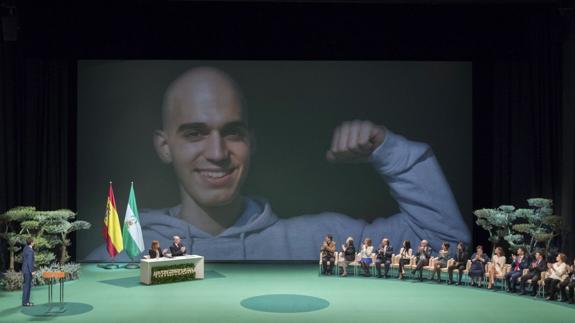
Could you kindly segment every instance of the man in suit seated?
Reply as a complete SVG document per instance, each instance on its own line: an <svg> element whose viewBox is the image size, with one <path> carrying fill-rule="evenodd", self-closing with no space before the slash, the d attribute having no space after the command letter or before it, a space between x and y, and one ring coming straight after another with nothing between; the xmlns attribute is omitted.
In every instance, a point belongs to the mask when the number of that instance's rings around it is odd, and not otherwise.
<svg viewBox="0 0 575 323"><path fill-rule="evenodd" d="M413 270L412 274L415 278L415 274L418 270L419 272L419 280L422 281L423 279L422 275L423 267L429 265L429 259L430 261L432 251L428 244L429 244L427 240L422 240L418 249L418 250L415 255L417 260L416 268Z"/></svg>
<svg viewBox="0 0 575 323"><path fill-rule="evenodd" d="M186 253L186 249L185 245L181 242L181 240L179 236L175 235L174 237L173 235L173 244L170 246L170 250L172 257L181 256L185 255Z"/></svg>
<svg viewBox="0 0 575 323"><path fill-rule="evenodd" d="M535 296L538 288L537 287L538 282L541 278L541 274L547 270L547 263L545 259L544 255L542 251L537 251L535 254L535 261L533 261L529 267L529 272L521 277L520 280L521 291L520 294L522 295L526 294L525 288L528 280L531 280L531 284L530 284L532 288L531 292L531 296Z"/></svg>
<svg viewBox="0 0 575 323"><path fill-rule="evenodd" d="M522 247L517 248L517 256L512 255L513 261L511 264L511 271L505 275L505 279L508 287L507 291L512 293L516 292L516 284L521 276L523 275L523 270L529 268L529 261L528 257L525 253L525 249Z"/></svg>
<svg viewBox="0 0 575 323"><path fill-rule="evenodd" d="M332 268L334 265L335 260L336 244L333 240L333 236L329 234L324 237L324 241L320 248L322 268L322 274L327 275L332 275Z"/></svg>
<svg viewBox="0 0 575 323"><path fill-rule="evenodd" d="M384 238L381 243L377 253L376 263L375 264L378 274L378 278L382 278L381 269L382 263L384 266L384 273L383 277L387 278L387 277L392 259L393 252L393 248L390 244L390 239Z"/></svg>
<svg viewBox="0 0 575 323"><path fill-rule="evenodd" d="M560 288L562 302L569 302L570 304L574 304L575 300L574 296L575 290L575 258L573 261L573 265L570 266L568 270L569 270L569 278L559 283L559 290Z"/></svg>
<svg viewBox="0 0 575 323"><path fill-rule="evenodd" d="M466 268L468 260L468 256L464 246L463 242L458 242L457 246L457 250L454 259L454 264L448 267L449 283L447 284L452 285L453 283L453 272L456 268L459 272L457 285L461 285L461 281L463 274L463 272Z"/></svg>

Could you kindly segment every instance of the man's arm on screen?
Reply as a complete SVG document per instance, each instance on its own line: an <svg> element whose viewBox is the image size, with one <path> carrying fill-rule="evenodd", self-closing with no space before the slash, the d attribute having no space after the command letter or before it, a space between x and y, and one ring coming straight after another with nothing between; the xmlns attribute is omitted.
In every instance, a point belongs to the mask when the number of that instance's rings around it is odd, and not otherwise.
<svg viewBox="0 0 575 323"><path fill-rule="evenodd" d="M443 241L455 242L460 240L468 243L470 239L469 231L461 216L451 190L431 149L427 144L410 141L399 135L392 133L384 127L375 125L369 121L356 121L345 122L334 131L331 146L325 157L331 162L353 162L370 161L387 182L393 196L398 203L401 213L388 218L381 218L366 226L363 236L389 236L399 244L398 237L414 241L426 239L437 245Z"/></svg>

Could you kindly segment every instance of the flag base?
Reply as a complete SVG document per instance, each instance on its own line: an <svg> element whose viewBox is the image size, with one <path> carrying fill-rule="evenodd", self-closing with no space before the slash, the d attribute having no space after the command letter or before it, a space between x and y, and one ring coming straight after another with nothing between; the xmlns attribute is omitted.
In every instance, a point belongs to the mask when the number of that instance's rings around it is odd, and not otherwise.
<svg viewBox="0 0 575 323"><path fill-rule="evenodd" d="M119 267L119 265L112 263L108 264L98 264L99 269L100 268L112 270L110 269L118 269Z"/></svg>
<svg viewBox="0 0 575 323"><path fill-rule="evenodd" d="M130 263L126 265L125 264L124 268L129 269L139 269L140 267L140 265L136 263Z"/></svg>
<svg viewBox="0 0 575 323"><path fill-rule="evenodd" d="M46 314L51 315L56 314L61 314L65 312L66 312L66 308L64 305L60 305L58 306L51 306L46 313Z"/></svg>

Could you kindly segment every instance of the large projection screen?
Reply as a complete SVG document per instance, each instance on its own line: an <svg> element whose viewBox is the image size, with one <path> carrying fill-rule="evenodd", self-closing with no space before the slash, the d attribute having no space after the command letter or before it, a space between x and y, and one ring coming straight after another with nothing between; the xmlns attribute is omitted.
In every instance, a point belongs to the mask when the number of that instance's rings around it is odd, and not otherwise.
<svg viewBox="0 0 575 323"><path fill-rule="evenodd" d="M93 229L79 232L77 238L77 260L86 260L91 251L104 243L102 232L109 181L112 181L121 224L124 219L130 186L133 181L140 213L177 206L181 201L178 181L172 166L161 161L153 146L153 131L162 128L162 99L168 85L185 71L195 67L208 66L224 71L232 78L240 89L254 143L248 175L241 190L242 195L262 198L269 202L275 214L282 219L325 212L335 212L369 221L399 213L398 204L391 195L387 184L370 163L333 164L325 159L335 127L348 120L368 120L410 140L429 144L438 160L466 224L471 229L472 166L472 71L470 62L366 61L196 61L174 60L83 60L78 62L78 118L77 201L79 218L93 223ZM318 232L318 243L326 232ZM145 238L146 250L151 241Z"/></svg>

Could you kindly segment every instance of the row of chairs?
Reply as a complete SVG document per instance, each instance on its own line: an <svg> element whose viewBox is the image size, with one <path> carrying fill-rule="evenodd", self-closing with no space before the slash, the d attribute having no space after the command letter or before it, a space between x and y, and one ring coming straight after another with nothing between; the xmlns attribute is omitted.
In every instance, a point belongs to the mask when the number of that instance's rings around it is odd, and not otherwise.
<svg viewBox="0 0 575 323"><path fill-rule="evenodd" d="M499 285L499 289L503 290L507 288L505 277L506 274L511 271L511 265L507 264L501 274L494 277L495 285ZM399 276L399 263L401 256L393 254L390 266L390 276ZM410 278L412 270L416 268L417 258L411 256L409 264L404 265L405 277ZM538 282L538 288L536 294L537 297L545 297L544 281L547 276L547 272L543 272L541 278ZM422 267L427 279L430 279L433 273L435 264L437 260L433 257L427 266ZM357 254L355 260L347 265L351 269L355 277L361 269L360 258ZM464 271L463 269L461 280L464 284L469 285L470 281L469 272L471 265L471 260L468 260ZM334 264L330 264L335 268L336 275L339 275L340 265L344 258L342 253L336 252ZM448 267L455 263L455 259L449 259L445 268L441 268L442 276L442 280L448 281ZM375 263L376 261L376 254L371 254L372 262L370 265L370 274L375 277L376 271ZM482 283L486 284L489 279L489 273L486 269L492 264L489 262L486 267L485 275L482 278ZM322 271L321 256L320 254L319 268L320 272ZM523 271L524 275L528 273L528 268ZM527 284L531 285L531 280L527 280ZM453 273L460 275L457 270Z"/></svg>

